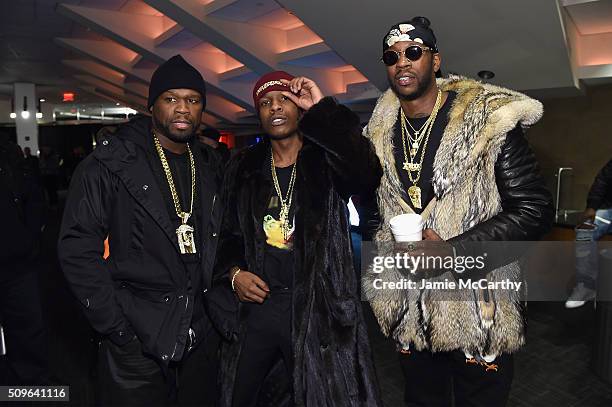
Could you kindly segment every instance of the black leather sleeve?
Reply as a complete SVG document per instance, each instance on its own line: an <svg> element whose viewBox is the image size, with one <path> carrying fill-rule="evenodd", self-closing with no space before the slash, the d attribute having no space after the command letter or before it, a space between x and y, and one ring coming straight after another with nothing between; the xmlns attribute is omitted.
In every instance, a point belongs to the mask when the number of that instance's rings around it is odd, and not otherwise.
<svg viewBox="0 0 612 407"><path fill-rule="evenodd" d="M449 240L459 254L472 256L478 247L469 242L484 241L533 241L538 240L552 228L554 213L552 198L540 173L536 158L525 137L521 128L517 127L508 133L495 165L495 174L497 187L500 195L502 211L488 220L477 225L471 229ZM504 256L493 256L496 264L488 264L489 268L494 268L512 260L518 254L510 251Z"/></svg>
<svg viewBox="0 0 612 407"><path fill-rule="evenodd" d="M587 208L597 209L604 208L611 204L612 204L612 160L610 160L600 171L596 177L592 185L587 198Z"/></svg>

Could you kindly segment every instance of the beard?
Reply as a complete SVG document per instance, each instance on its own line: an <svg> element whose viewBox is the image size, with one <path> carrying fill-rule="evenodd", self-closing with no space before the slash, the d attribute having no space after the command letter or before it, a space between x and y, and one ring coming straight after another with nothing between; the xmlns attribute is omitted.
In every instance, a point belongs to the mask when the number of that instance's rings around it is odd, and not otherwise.
<svg viewBox="0 0 612 407"><path fill-rule="evenodd" d="M433 82L432 76L430 72L422 77L418 77L417 87L412 93L406 94L401 93L399 86L395 82L395 78L387 77L389 84L393 91L400 100L412 101L417 99L424 95L426 91L430 88Z"/></svg>
<svg viewBox="0 0 612 407"><path fill-rule="evenodd" d="M179 143L188 143L194 140L196 136L196 131L194 130L198 127L192 123L191 131L187 131L173 132L170 127L168 123L163 123L156 119L156 118L153 114L153 120L154 128L159 130L165 137L174 142Z"/></svg>

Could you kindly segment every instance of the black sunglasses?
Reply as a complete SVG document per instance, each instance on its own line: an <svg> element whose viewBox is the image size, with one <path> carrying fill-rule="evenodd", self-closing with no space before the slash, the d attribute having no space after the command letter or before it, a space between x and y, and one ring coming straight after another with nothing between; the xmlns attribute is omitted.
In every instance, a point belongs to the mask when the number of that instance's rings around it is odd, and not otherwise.
<svg viewBox="0 0 612 407"><path fill-rule="evenodd" d="M419 60L425 51L430 51L434 52L436 51L429 47L422 47L417 45L413 45L406 48L403 53L407 59L413 62ZM390 66L394 65L398 62L402 52L393 50L386 50L383 54L381 59L385 65Z"/></svg>

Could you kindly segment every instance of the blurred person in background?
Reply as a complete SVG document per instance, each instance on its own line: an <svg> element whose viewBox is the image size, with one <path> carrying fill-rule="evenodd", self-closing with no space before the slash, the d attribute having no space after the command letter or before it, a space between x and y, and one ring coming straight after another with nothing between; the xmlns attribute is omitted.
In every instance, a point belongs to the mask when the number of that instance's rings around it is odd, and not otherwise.
<svg viewBox="0 0 612 407"><path fill-rule="evenodd" d="M576 271L576 283L564 306L569 309L583 306L587 301L595 300L597 279L599 270L597 243L605 234L612 233L612 159L598 173L591 187L587 197L587 208L583 214L582 221L576 228L576 247L575 251Z"/></svg>
<svg viewBox="0 0 612 407"><path fill-rule="evenodd" d="M38 183L32 175L19 147L8 140L6 135L0 133L0 224L2 228L0 235L0 324L3 330L6 348L6 356L0 357L0 385L48 385L47 335L42 312L37 261L39 250L41 232L44 225L45 202L43 193Z"/></svg>
<svg viewBox="0 0 612 407"><path fill-rule="evenodd" d="M72 150L69 156L64 159L62 165L62 171L64 179L69 182L75 170L80 162L85 158L87 154L83 146L75 146Z"/></svg>
<svg viewBox="0 0 612 407"><path fill-rule="evenodd" d="M36 180L40 182L40 166L38 156L32 155L30 147L24 147L24 155L26 164L29 171Z"/></svg>
<svg viewBox="0 0 612 407"><path fill-rule="evenodd" d="M51 147L47 146L42 146L39 160L42 183L46 191L49 205L52 209L56 209L58 202L58 187L60 171L60 157Z"/></svg>
<svg viewBox="0 0 612 407"><path fill-rule="evenodd" d="M214 148L221 154L225 161L229 160L230 155L230 151L225 143L219 141L222 134L215 128L211 127L205 127L201 126L198 134L198 138L201 143L206 144Z"/></svg>

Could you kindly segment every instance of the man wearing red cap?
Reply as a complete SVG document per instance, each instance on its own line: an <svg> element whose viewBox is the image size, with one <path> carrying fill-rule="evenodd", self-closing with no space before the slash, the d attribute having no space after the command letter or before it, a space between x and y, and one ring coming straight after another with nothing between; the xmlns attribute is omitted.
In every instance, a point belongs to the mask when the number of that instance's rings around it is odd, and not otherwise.
<svg viewBox="0 0 612 407"><path fill-rule="evenodd" d="M329 98L324 98L316 83L304 77L295 78L285 72L273 72L262 77L253 88L253 99L267 140L239 154L231 160L226 173L223 195L227 206L223 221L215 270L215 292L208 296L212 302L224 292L231 299L223 308L211 303L212 317L229 342L224 346L221 371L221 406L290 405L327 406L375 406L380 404L373 365L357 287L357 274L353 268L346 203L351 195L375 191L381 176L381 167L369 143L360 133L359 119L353 112Z"/></svg>

